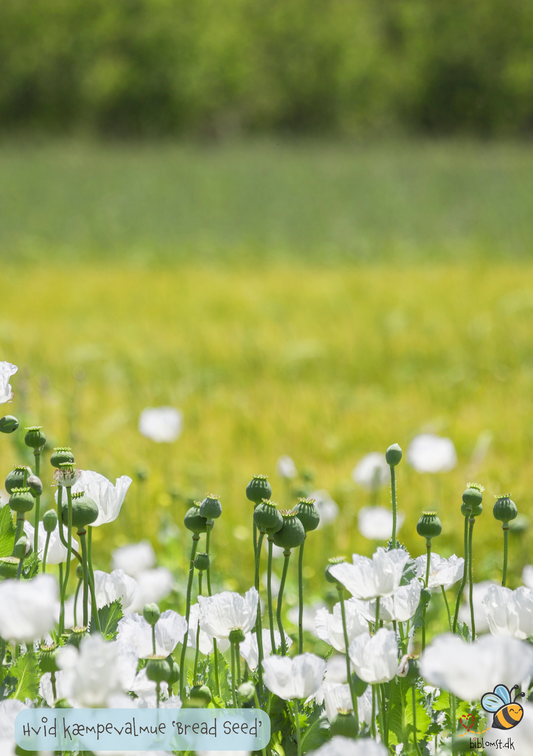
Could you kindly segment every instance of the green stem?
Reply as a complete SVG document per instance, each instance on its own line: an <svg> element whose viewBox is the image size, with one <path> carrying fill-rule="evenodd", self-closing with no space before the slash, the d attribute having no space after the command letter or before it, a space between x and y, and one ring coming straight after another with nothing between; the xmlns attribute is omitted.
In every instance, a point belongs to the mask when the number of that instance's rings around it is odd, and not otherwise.
<svg viewBox="0 0 533 756"><path fill-rule="evenodd" d="M152 652L155 657L157 655L156 644L156 625L152 625Z"/></svg>
<svg viewBox="0 0 533 756"><path fill-rule="evenodd" d="M391 465L390 467L391 479L391 499L393 520L392 533L391 543L394 550L396 546L397 513L396 487L395 474L395 467Z"/></svg>
<svg viewBox="0 0 533 756"><path fill-rule="evenodd" d="M374 634L377 633L379 623L380 609L380 599L379 595L376 599L375 621Z"/></svg>
<svg viewBox="0 0 533 756"><path fill-rule="evenodd" d="M258 649L258 680L261 692L263 689L263 674L262 663L264 658L264 654L262 632L262 627L261 604L260 597L258 596L256 628L256 633ZM255 586L259 594L260 560L263 540L265 534L260 531L257 547L255 563Z"/></svg>
<svg viewBox="0 0 533 756"><path fill-rule="evenodd" d="M389 710L386 723L386 742L389 743L390 724L392 704L393 700L393 695L395 687L396 681L396 675L392 680L390 684L389 691Z"/></svg>
<svg viewBox="0 0 533 756"><path fill-rule="evenodd" d="M220 697L219 664L218 649L217 640L213 637L214 670L216 691L218 697ZM213 522L208 521L206 529L206 553L210 555L210 538ZM207 582L208 596L212 596L211 580L210 565L207 570Z"/></svg>
<svg viewBox="0 0 533 756"><path fill-rule="evenodd" d="M59 575L60 597L60 608L59 626L58 628L60 637L64 631L64 598L62 594L63 576L63 564L59 562Z"/></svg>
<svg viewBox="0 0 533 756"><path fill-rule="evenodd" d="M473 531L475 520L474 516L470 516L469 521L469 598L471 618L472 643L475 639L475 620L474 613L473 590L473 553L472 549L473 539Z"/></svg>
<svg viewBox="0 0 533 756"><path fill-rule="evenodd" d="M273 541L270 536L268 539L268 552L267 575L267 595L269 618L269 622L271 641L271 653L274 654L276 648L274 630L273 605L272 594L272 563Z"/></svg>
<svg viewBox="0 0 533 756"><path fill-rule="evenodd" d="M235 657L235 644L231 641L231 666L232 686L232 690L233 704L234 708L237 708L236 683Z"/></svg>
<svg viewBox="0 0 533 756"><path fill-rule="evenodd" d="M160 682L157 682L156 685L156 708L159 709L160 707Z"/></svg>
<svg viewBox="0 0 533 756"><path fill-rule="evenodd" d="M240 651L240 644L239 642L235 642L235 654L236 658L237 678L237 687L239 687L241 683L241 674Z"/></svg>
<svg viewBox="0 0 533 756"><path fill-rule="evenodd" d="M255 704L258 709L262 708L259 701L255 687L254 688L254 698ZM267 756L267 753L265 748L263 748L262 751L262 756Z"/></svg>
<svg viewBox="0 0 533 756"><path fill-rule="evenodd" d="M19 562L17 568L17 572L16 579L19 580L20 580L22 571L23 562L23 558L22 556L19 560Z"/></svg>
<svg viewBox="0 0 533 756"><path fill-rule="evenodd" d="M304 540L299 548L298 573L299 601L298 628L299 644L298 649L299 647L298 653L303 654L303 610L304 606L303 599L303 560L305 540Z"/></svg>
<svg viewBox="0 0 533 756"><path fill-rule="evenodd" d="M200 622L198 617L198 622L196 636L196 647L194 663L193 680L193 684L195 684L197 676L197 672L199 659L199 650L200 628ZM198 596L202 595L202 580L203 572L199 570L198 575Z"/></svg>
<svg viewBox="0 0 533 756"><path fill-rule="evenodd" d="M387 745L385 741L384 714L384 700L382 694L383 692L381 684L375 684L376 693L378 713L379 726L380 734L385 746Z"/></svg>
<svg viewBox="0 0 533 756"><path fill-rule="evenodd" d="M299 707L298 700L294 699L295 717L297 740L297 756L301 756L302 752L301 735L300 729L299 712Z"/></svg>
<svg viewBox="0 0 533 756"><path fill-rule="evenodd" d="M38 554L38 535L40 516L40 494L35 499L35 515L34 526L35 530L34 535L34 552ZM40 478L40 450L34 450L35 464L35 475Z"/></svg>
<svg viewBox="0 0 533 756"><path fill-rule="evenodd" d="M77 626L77 605L80 588L82 584L82 578L78 579L78 584L75 591L74 606L74 626Z"/></svg>
<svg viewBox="0 0 533 756"><path fill-rule="evenodd" d="M67 544L66 542L67 556L65 567L65 573L62 591L63 603L65 603L70 571L70 564L72 549L72 496L70 487L67 487L68 513ZM87 556L83 552L83 543L82 545L82 564L84 572L84 582ZM62 529L62 513L60 509L58 513L58 524L61 533ZM85 611L84 613L84 626L86 626L88 622L85 622ZM58 494L58 509L60 496L59 489Z"/></svg>
<svg viewBox="0 0 533 756"><path fill-rule="evenodd" d="M89 578L87 554L86 531L81 529L78 533L80 540L82 552L83 566L83 627L88 627L89 590ZM65 582L66 584L67 577L66 576Z"/></svg>
<svg viewBox="0 0 533 756"><path fill-rule="evenodd" d="M194 572L194 561L199 540L199 535L195 534L192 537L192 546L188 578L186 601L186 616L187 628L189 625L192 587ZM180 664L180 698L182 702L185 701L185 685L186 677L185 662L187 646L187 634L183 640Z"/></svg>
<svg viewBox="0 0 533 756"><path fill-rule="evenodd" d="M91 593L91 606L92 618L94 619L96 631L102 632L99 621L98 610L96 599L94 572L92 562L92 535L93 529L90 525L88 528L88 567L89 585Z"/></svg>
<svg viewBox="0 0 533 756"><path fill-rule="evenodd" d="M376 696L375 687L376 686L372 685L372 702L371 725L371 733L373 738L376 739Z"/></svg>
<svg viewBox="0 0 533 756"><path fill-rule="evenodd" d="M450 693L450 718L452 730L452 740L451 744L452 748L452 754L456 754L454 739L456 732L456 699L454 694Z"/></svg>
<svg viewBox="0 0 533 756"><path fill-rule="evenodd" d="M15 537L14 541L13 554L15 553L15 548L18 541L21 537L24 531L25 513L23 512L17 512L16 525Z"/></svg>
<svg viewBox="0 0 533 756"><path fill-rule="evenodd" d="M444 586L441 585L441 589L445 604L447 612L448 619L448 623L450 632L452 632L452 626L450 610L448 601L444 587Z"/></svg>
<svg viewBox="0 0 533 756"><path fill-rule="evenodd" d="M414 741L415 746L418 756L422 756L422 754L418 742L418 738L416 718L416 704L417 706L416 698L416 694L415 685L412 685L411 688L412 692L413 712L413 719Z"/></svg>
<svg viewBox="0 0 533 756"><path fill-rule="evenodd" d="M286 580L291 552L290 551L284 551L284 562L277 604L277 622L278 628L281 638L281 644L282 656L286 656L286 646L285 637L282 624L282 603L284 588Z"/></svg>
<svg viewBox="0 0 533 756"><path fill-rule="evenodd" d="M457 597L454 615L453 629L453 633L457 633L457 628L458 616L462 595L466 584L468 564L468 515L465 515L464 522L464 559L463 576Z"/></svg>
<svg viewBox="0 0 533 756"><path fill-rule="evenodd" d="M431 538L426 539L427 560L426 567L425 584L425 588L428 588L430 570L431 554ZM422 651L424 651L426 643L426 627L425 623L427 604L423 610L422 640Z"/></svg>
<svg viewBox="0 0 533 756"><path fill-rule="evenodd" d="M42 570L43 574L46 573L46 566L47 556L49 548L49 544L51 536L51 533L48 532L46 536L45 546L44 550L42 566Z"/></svg>
<svg viewBox="0 0 533 756"><path fill-rule="evenodd" d="M357 730L358 731L359 727L357 703L357 699L355 694L352 676L351 672L350 659L348 650L349 646L344 599L344 588L341 584L337 584L341 608L341 612L345 650L347 677L352 702L354 717L356 722Z"/></svg>
<svg viewBox="0 0 533 756"><path fill-rule="evenodd" d="M507 574L508 558L508 547L509 527L509 523L503 523L502 527L504 536L504 550L503 565L502 582L502 586L505 587L506 585Z"/></svg>

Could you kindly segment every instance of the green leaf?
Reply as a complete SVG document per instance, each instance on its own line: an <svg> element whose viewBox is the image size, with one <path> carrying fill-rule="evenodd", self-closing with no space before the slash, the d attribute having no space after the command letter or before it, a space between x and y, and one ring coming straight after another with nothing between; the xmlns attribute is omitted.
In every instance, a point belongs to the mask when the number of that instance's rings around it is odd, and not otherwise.
<svg viewBox="0 0 533 756"><path fill-rule="evenodd" d="M448 710L450 707L450 699L448 691L441 691L441 692L437 699L433 703L432 707L435 711L439 711Z"/></svg>
<svg viewBox="0 0 533 756"><path fill-rule="evenodd" d="M425 626L425 620L424 613L429 603L431 597L429 591L425 593L424 589L421 595L420 602L413 618L413 622L411 628L412 634L418 628Z"/></svg>
<svg viewBox="0 0 533 756"><path fill-rule="evenodd" d="M0 557L10 556L12 554L16 529L13 523L13 516L8 503L0 509Z"/></svg>
<svg viewBox="0 0 533 756"><path fill-rule="evenodd" d="M302 752L314 751L326 742L329 736L329 728L326 717L323 714L322 708L314 704L313 708L307 718L307 727L302 735Z"/></svg>
<svg viewBox="0 0 533 756"><path fill-rule="evenodd" d="M389 703L389 714L387 722L388 728L395 738L396 740L396 745L402 743L404 739L404 732L402 710L402 699L406 696L403 687L410 693L410 688L399 683L394 685L391 699Z"/></svg>
<svg viewBox="0 0 533 756"><path fill-rule="evenodd" d="M230 672L228 662L219 649L218 654L218 672L220 688L220 698L225 702L229 702L232 700L232 696L229 679L230 679ZM209 658L208 677L208 686L214 694L217 690L215 676L215 657L212 653ZM183 641L186 642L186 637Z"/></svg>
<svg viewBox="0 0 533 756"><path fill-rule="evenodd" d="M37 663L35 657L32 653L27 653L19 658L9 671L9 676L16 679L16 685L12 697L25 702L25 698L33 699L38 695L39 685L39 679Z"/></svg>
<svg viewBox="0 0 533 756"><path fill-rule="evenodd" d="M416 724L417 734L425 735L428 728L431 723L431 720L421 702L422 696L419 690L416 688ZM407 723L413 728L414 727L413 704L412 692L407 694L406 699L406 706L405 710Z"/></svg>
<svg viewBox="0 0 533 756"><path fill-rule="evenodd" d="M98 615L101 631L103 636L108 639L113 639L116 635L118 624L123 615L120 599L109 604L98 610ZM92 621L90 631L94 633Z"/></svg>
<svg viewBox="0 0 533 756"><path fill-rule="evenodd" d="M416 564L415 559L409 558L404 567L400 583L401 586L405 586L411 582L411 580L417 577Z"/></svg>
<svg viewBox="0 0 533 756"><path fill-rule="evenodd" d="M27 580L33 578L38 574L41 562L38 556L34 551L24 560L22 571L22 575L23 579Z"/></svg>

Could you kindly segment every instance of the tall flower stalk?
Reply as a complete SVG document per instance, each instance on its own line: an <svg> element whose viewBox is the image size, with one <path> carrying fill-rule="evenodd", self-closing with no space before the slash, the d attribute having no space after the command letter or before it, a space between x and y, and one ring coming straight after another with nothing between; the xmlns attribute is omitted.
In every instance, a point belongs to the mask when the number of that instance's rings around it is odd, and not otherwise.
<svg viewBox="0 0 533 756"><path fill-rule="evenodd" d="M273 536L274 544L283 549L284 562L280 586L278 594L277 609L277 623L281 638L281 647L282 655L286 656L286 642L282 624L282 607L283 595L288 569L291 552L291 549L301 546L305 539L305 531L301 521L296 510L282 510L283 525Z"/></svg>
<svg viewBox="0 0 533 756"><path fill-rule="evenodd" d="M389 445L385 455L386 461L390 468L391 484L391 495L392 515L393 519L392 530L391 544L392 549L396 549L397 516L396 482L395 473L395 466L398 465L402 458L402 449L398 444Z"/></svg>
<svg viewBox="0 0 533 756"><path fill-rule="evenodd" d="M417 523L417 530L418 534L426 539L426 557L427 559L425 581L425 589L428 589L430 569L432 544L431 545L432 538L439 536L442 530L442 526L440 521L435 512L424 512ZM425 620L427 604L423 607L422 642L422 650L425 650L426 636L426 631Z"/></svg>
<svg viewBox="0 0 533 756"><path fill-rule="evenodd" d="M299 547L298 574L298 596L299 600L298 623L298 639L299 637L298 650L299 655L303 653L303 611L304 607L303 598L303 561L305 541L308 533L314 530L318 527L320 520L320 516L316 507L314 499L300 498L295 508L298 518L302 524L305 532L304 539Z"/></svg>
<svg viewBox="0 0 533 756"><path fill-rule="evenodd" d="M498 497L493 509L494 518L502 522L502 527L504 540L503 553L502 587L506 586L507 577L508 557L509 522L517 517L518 512L515 504L510 498L510 494L505 494L502 496Z"/></svg>

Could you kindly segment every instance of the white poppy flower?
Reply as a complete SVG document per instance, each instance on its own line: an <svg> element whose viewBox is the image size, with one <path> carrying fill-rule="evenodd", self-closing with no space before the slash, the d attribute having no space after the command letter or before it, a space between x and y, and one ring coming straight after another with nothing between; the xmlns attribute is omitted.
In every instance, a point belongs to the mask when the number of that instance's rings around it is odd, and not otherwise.
<svg viewBox="0 0 533 756"><path fill-rule="evenodd" d="M385 507L377 506L375 507L364 507L359 510L358 517L358 526L359 530L364 537L370 540L389 540L392 536L393 517L391 511ZM404 521L405 517L404 513L397 513L397 532L399 531Z"/></svg>
<svg viewBox="0 0 533 756"><path fill-rule="evenodd" d="M285 656L271 656L263 660L264 673L263 678L265 684L270 691L284 700L307 698L315 693L321 684L326 668L326 662L315 654L306 653L292 658Z"/></svg>
<svg viewBox="0 0 533 756"><path fill-rule="evenodd" d="M418 607L420 600L422 585L418 578L414 578L407 585L401 586L390 596L380 598L380 619L386 622L398 621L405 622L413 617ZM374 622L376 614L376 599L366 602L361 602L360 612L369 622Z"/></svg>
<svg viewBox="0 0 533 756"><path fill-rule="evenodd" d="M340 602L334 605L332 614L329 613L327 609L320 609L316 614L315 619L316 633L319 638L332 646L337 651L344 653L346 651L342 621L341 605ZM356 636L368 631L368 623L361 614L359 604L352 599L344 602L346 618L346 626L349 645Z"/></svg>
<svg viewBox="0 0 533 756"><path fill-rule="evenodd" d="M432 551L430 559L430 567L428 589L440 590L441 586L446 590L462 579L464 570L464 558L453 555L447 559ZM427 555L421 555L415 559L417 575L425 581L427 565Z"/></svg>
<svg viewBox="0 0 533 756"><path fill-rule="evenodd" d="M329 684L334 685L345 684L347 681L346 656L337 654L332 656L327 660L326 671L324 676L322 685L320 686L315 694L315 701L320 706L324 704L324 687Z"/></svg>
<svg viewBox="0 0 533 756"><path fill-rule="evenodd" d="M155 708L157 703L157 696L156 683L147 678L146 667L138 672L129 690L134 693L138 698L135 703L141 708ZM168 693L168 683L162 682L160 685L160 695L166 697Z"/></svg>
<svg viewBox="0 0 533 756"><path fill-rule="evenodd" d="M140 414L138 430L144 436L158 443L172 443L181 435L183 422L183 416L180 410L169 406L163 406L161 407L144 409Z"/></svg>
<svg viewBox="0 0 533 756"><path fill-rule="evenodd" d="M303 630L317 636L315 621L316 613L321 609L327 609L326 604L320 601L319 601L310 606L303 605L302 624ZM296 604L288 610L287 617L290 623L297 627L299 623L299 608ZM272 590L275 591L279 590L279 582L276 589L273 582Z"/></svg>
<svg viewBox="0 0 533 756"><path fill-rule="evenodd" d="M348 684L323 683L323 690L326 715L330 723L335 719L340 712L353 712L353 706L351 696L350 688Z"/></svg>
<svg viewBox="0 0 533 756"><path fill-rule="evenodd" d="M485 611L485 607L483 601L490 587L496 584L492 581L483 581L479 583L474 583L473 588L474 619L477 634L483 633L489 631L489 626ZM463 602L460 607L458 617L459 621L465 623L471 628L471 614L469 600L469 589L466 585L463 595Z"/></svg>
<svg viewBox="0 0 533 756"><path fill-rule="evenodd" d="M119 622L117 640L121 642L131 644L136 650L139 657L143 658L153 654L152 633L152 628L144 618L138 614L127 614ZM187 623L184 617L171 610L163 612L155 627L156 655L167 656L173 652L178 643L182 641L187 631Z"/></svg>
<svg viewBox="0 0 533 756"><path fill-rule="evenodd" d="M59 591L56 578L49 574L41 574L28 581L21 581L9 579L0 583L0 636L6 640L27 643L46 636L55 625Z"/></svg>
<svg viewBox="0 0 533 756"><path fill-rule="evenodd" d="M207 633L216 638L227 639L232 629L242 629L245 634L250 632L255 623L257 615L258 591L253 587L246 592L244 597L234 592L223 592L210 597L197 597L200 608L200 625Z"/></svg>
<svg viewBox="0 0 533 756"><path fill-rule="evenodd" d="M309 752L309 756L387 756L388 752L385 746L370 738L355 740L341 736L335 736L315 751Z"/></svg>
<svg viewBox="0 0 533 756"><path fill-rule="evenodd" d="M137 590L137 582L132 578L125 574L123 570L113 570L110 574L99 570L94 570L96 602L99 609L120 599L122 607L131 605Z"/></svg>
<svg viewBox="0 0 533 756"><path fill-rule="evenodd" d="M6 361L0 361L0 404L11 401L13 397L13 393L12 388L9 382L11 376L15 374L18 370L18 367Z"/></svg>
<svg viewBox="0 0 533 756"><path fill-rule="evenodd" d="M258 647L256 634L251 632L246 634L245 639L240 645L240 653L247 663L250 670L253 671L257 668L259 659ZM263 653L265 658L276 652L272 650L271 642L270 630L262 629ZM276 646L279 649L281 645L281 636L278 630L274 630L274 638ZM288 650L292 644L292 640L285 632L285 639L286 649Z"/></svg>
<svg viewBox="0 0 533 756"><path fill-rule="evenodd" d="M53 688L51 682L51 673L46 673L42 675L39 686L39 694L46 702L50 708L54 708L57 701L65 697L65 693L63 689L63 674L61 670L56 673L56 680L55 685L56 695L54 698Z"/></svg>
<svg viewBox="0 0 533 756"><path fill-rule="evenodd" d="M127 492L132 482L131 478L127 476L120 476L114 485L104 476L94 471L82 470L78 479L71 488L72 493L85 492L94 500L98 507L99 513L97 518L92 525L94 527L112 522L118 517ZM63 505L66 497L63 493Z"/></svg>
<svg viewBox="0 0 533 756"><path fill-rule="evenodd" d="M67 701L74 707L87 708L104 708L110 705L113 696L130 690L136 675L138 659L135 649L129 644L105 641L98 633L82 639L79 649L68 645L59 649L56 662L63 673L62 683Z"/></svg>
<svg viewBox="0 0 533 756"><path fill-rule="evenodd" d="M294 462L290 456L283 455L279 457L277 463L276 470L279 477L287 479L291 479L296 478L298 474L297 469Z"/></svg>
<svg viewBox="0 0 533 756"><path fill-rule="evenodd" d="M59 522L55 530L51 533L47 555L47 565L55 565L66 562L68 553L66 548L62 543L59 532ZM41 560L43 559L47 535L41 520L38 530L38 555ZM34 528L29 522L24 521L24 530L31 544L33 544L34 538ZM72 548L80 552L80 547L75 538L71 539ZM63 525L63 535L66 542L68 542L68 528ZM71 553L71 559L76 558L74 553Z"/></svg>
<svg viewBox="0 0 533 756"><path fill-rule="evenodd" d="M526 587L533 589L533 565L527 565L523 567L522 576L522 581Z"/></svg>
<svg viewBox="0 0 533 756"><path fill-rule="evenodd" d="M168 569L162 567L151 570L147 570L136 575L137 589L132 602L129 606L124 606L124 611L129 613L136 612L142 612L144 607L148 603L157 603L167 597L173 589L174 581L172 574Z"/></svg>
<svg viewBox="0 0 533 756"><path fill-rule="evenodd" d="M491 584L483 600L483 603L490 631L494 635L512 636L524 640L533 635L533 590L522 586L513 591L507 588Z"/></svg>
<svg viewBox="0 0 533 756"><path fill-rule="evenodd" d="M187 645L196 650L196 641L200 610L197 602L191 606L189 620L189 624ZM206 656L214 652L213 636L209 635L204 629L200 628L199 643L200 652ZM217 644L218 650L223 653L230 648L230 642L226 639L218 639Z"/></svg>
<svg viewBox="0 0 533 756"><path fill-rule="evenodd" d="M371 452L363 457L357 464L353 470L352 475L354 482L367 489L371 490L375 490L381 486L387 484L390 478L390 469L384 454L380 452Z"/></svg>
<svg viewBox="0 0 533 756"><path fill-rule="evenodd" d="M355 638L350 645L348 652L357 674L364 681L372 684L390 681L396 674L398 667L398 649L395 631L380 628L372 637L368 632Z"/></svg>
<svg viewBox="0 0 533 756"><path fill-rule="evenodd" d="M125 545L114 550L112 557L112 563L113 569L120 569L135 579L141 572L151 569L156 565L156 556L152 546L146 539L138 543Z"/></svg>
<svg viewBox="0 0 533 756"><path fill-rule="evenodd" d="M23 710L28 708L27 704L15 699L8 699L0 702L0 756L16 756L15 725L15 721L18 714Z"/></svg>
<svg viewBox="0 0 533 756"><path fill-rule="evenodd" d="M319 512L320 520L317 530L332 523L338 518L340 510L338 504L334 501L326 490L318 490L311 493L309 497L315 500L315 506Z"/></svg>
<svg viewBox="0 0 533 756"><path fill-rule="evenodd" d="M404 567L409 558L408 553L402 549L395 549L388 551L379 547L371 559L353 554L353 564L345 563L339 563L330 567L330 574L342 584L355 598L366 599L390 595L399 588Z"/></svg>
<svg viewBox="0 0 533 756"><path fill-rule="evenodd" d="M512 733L510 737L513 748L513 752L522 756L533 756L533 705L526 700L522 699L517 699L525 712L519 726L512 729ZM484 744L484 750L487 756L500 756L506 747L507 733L504 734L501 729L490 728L483 736ZM487 715L489 722L492 715Z"/></svg>
<svg viewBox="0 0 533 756"><path fill-rule="evenodd" d="M406 453L406 460L418 473L432 473L447 472L455 468L457 464L457 458L455 448L451 439L430 434L420 434L411 441Z"/></svg>
<svg viewBox="0 0 533 756"><path fill-rule="evenodd" d="M422 654L420 660L420 674L431 684L449 691L467 701L479 700L482 695L501 683L509 687L529 681L533 673L533 648L528 644L515 638L487 635L472 643L466 643L460 636L449 634L439 635Z"/></svg>

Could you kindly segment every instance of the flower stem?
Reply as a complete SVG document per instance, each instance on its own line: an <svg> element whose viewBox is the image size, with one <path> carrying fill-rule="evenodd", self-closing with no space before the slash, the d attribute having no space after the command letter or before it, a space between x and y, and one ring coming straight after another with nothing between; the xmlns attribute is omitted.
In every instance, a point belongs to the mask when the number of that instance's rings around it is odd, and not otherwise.
<svg viewBox="0 0 533 756"><path fill-rule="evenodd" d="M101 630L99 621L98 610L96 599L94 572L92 562L92 535L93 529L90 525L88 528L88 571L89 585L91 593L91 604L92 620L94 619L96 629L100 632Z"/></svg>
<svg viewBox="0 0 533 756"><path fill-rule="evenodd" d="M88 595L89 589L89 582L88 563L87 554L86 531L81 529L78 533L80 540L82 552L83 566L83 626L88 627L88 613L89 599ZM65 584L67 579L65 578ZM68 569L68 562L67 567Z"/></svg>
<svg viewBox="0 0 533 756"><path fill-rule="evenodd" d="M291 552L289 550L284 552L284 562L281 581L278 595L277 608L277 623L281 638L281 644L282 656L286 656L286 646L285 637L282 624L282 603L284 588L286 580Z"/></svg>
<svg viewBox="0 0 533 756"><path fill-rule="evenodd" d="M394 550L396 547L397 514L396 486L395 475L395 467L392 465L390 465L391 481L391 494L392 514L393 518L392 533L391 543Z"/></svg>
<svg viewBox="0 0 533 756"><path fill-rule="evenodd" d="M156 646L156 634L155 625L153 625L151 629L152 631L152 652L155 657L157 655Z"/></svg>
<svg viewBox="0 0 533 756"><path fill-rule="evenodd" d="M20 580L22 571L23 562L23 558L21 557L18 564L17 571L16 579L19 580Z"/></svg>
<svg viewBox="0 0 533 756"><path fill-rule="evenodd" d="M46 572L46 564L49 547L50 540L51 536L51 533L47 533L46 536L45 546L44 550L42 566L42 573L45 574Z"/></svg>
<svg viewBox="0 0 533 756"><path fill-rule="evenodd" d="M24 531L25 513L23 512L17 512L15 537L14 542L13 553L15 552L15 548L18 541L21 537Z"/></svg>
<svg viewBox="0 0 533 756"><path fill-rule="evenodd" d="M186 616L187 628L189 625L192 587L194 572L194 561L199 540L199 535L195 534L192 537L192 547L190 561L186 599ZM187 646L187 634L183 640L180 664L180 698L183 703L185 699L185 685L186 677L185 662Z"/></svg>
<svg viewBox="0 0 533 756"><path fill-rule="evenodd" d="M232 686L232 690L233 704L234 708L237 708L236 682L235 659L235 644L231 641L231 666Z"/></svg>
<svg viewBox="0 0 533 756"><path fill-rule="evenodd" d="M427 561L426 565L425 588L428 588L430 570L431 554L431 538L426 538L426 547L427 553L426 557ZM422 651L424 651L426 642L426 627L425 623L427 604L423 610L422 638Z"/></svg>
<svg viewBox="0 0 533 756"><path fill-rule="evenodd" d="M474 614L473 591L473 553L472 549L473 539L473 531L475 520L475 518L471 515L469 519L469 547L468 545L469 553L469 597L471 620L472 643L475 639L475 619Z"/></svg>
<svg viewBox="0 0 533 756"><path fill-rule="evenodd" d="M193 684L195 684L199 659L199 650L200 628L200 622L198 617L198 622L196 634L196 647L194 663L193 680ZM203 572L199 570L198 575L198 595L202 595L202 582ZM155 649L154 652L155 655Z"/></svg>
<svg viewBox="0 0 533 756"><path fill-rule="evenodd" d="M271 646L272 652L274 655L276 647L275 643L273 611L272 588L272 563L273 541L270 536L268 539L268 552L267 575L267 594L269 618L269 622L271 641Z"/></svg>
<svg viewBox="0 0 533 756"><path fill-rule="evenodd" d="M502 527L504 536L504 550L503 565L502 582L502 586L505 587L506 585L507 574L508 556L508 547L509 527L509 523L503 523Z"/></svg>
<svg viewBox="0 0 533 756"><path fill-rule="evenodd" d="M450 610L448 600L446 594L446 592L443 585L441 585L441 589L445 604L446 610L447 610L448 622L450 632L452 632L452 626Z"/></svg>
<svg viewBox="0 0 533 756"><path fill-rule="evenodd" d="M457 597L454 615L453 629L453 633L457 633L457 626L459 609L462 596L465 586L467 577L468 561L468 515L465 515L464 522L464 561L463 576Z"/></svg>
<svg viewBox="0 0 533 756"><path fill-rule="evenodd" d="M294 699L295 717L296 730L297 738L297 756L301 756L302 752L301 737L299 715L299 708L298 699Z"/></svg>
<svg viewBox="0 0 533 756"><path fill-rule="evenodd" d="M299 610L298 621L299 643L299 654L303 654L303 607L304 609L303 600L303 560L305 540L304 540L299 548L298 575L299 597Z"/></svg>
<svg viewBox="0 0 533 756"><path fill-rule="evenodd" d="M353 709L354 717L356 722L357 732L359 728L358 716L357 701L354 689L350 665L350 659L348 650L349 646L344 599L344 587L339 583L337 587L340 601L343 632L345 648L347 679L349 687Z"/></svg>
<svg viewBox="0 0 533 756"><path fill-rule="evenodd" d="M74 606L73 610L74 614L74 626L77 626L77 605L80 588L82 584L82 578L78 579L78 584L75 591Z"/></svg>
<svg viewBox="0 0 533 756"><path fill-rule="evenodd" d="M64 604L66 597L70 571L70 564L72 548L72 499L70 487L67 487L68 513L67 544L66 542L67 554L64 579L62 587L62 603ZM62 530L62 509L60 505L61 491L61 487L58 490L58 526L60 529L60 533ZM85 573L86 555L83 554L83 544L82 546L82 565ZM85 611L84 613L84 620L85 618Z"/></svg>
<svg viewBox="0 0 533 756"><path fill-rule="evenodd" d="M258 680L261 692L263 689L263 675L262 664L264 656L262 632L262 627L261 604L260 598L258 598L256 628L256 633L258 649ZM265 534L260 531L255 558L255 586L259 594L260 560L263 540Z"/></svg>
<svg viewBox="0 0 533 756"><path fill-rule="evenodd" d="M412 685L411 688L412 692L413 712L413 720L414 742L415 746L418 756L422 756L422 754L418 743L418 739L416 719L416 704L417 706L416 698L416 694L415 685Z"/></svg>
<svg viewBox="0 0 533 756"><path fill-rule="evenodd" d="M34 526L35 530L34 535L34 552L37 553L38 551L38 536L40 516L40 494L35 499L35 515ZM35 475L40 478L40 450L34 450L35 464Z"/></svg>
<svg viewBox="0 0 533 756"><path fill-rule="evenodd" d="M58 631L60 636L64 632L64 599L62 591L63 579L63 564L59 562L59 576L60 598L60 609L59 626Z"/></svg>
<svg viewBox="0 0 533 756"><path fill-rule="evenodd" d="M214 669L216 692L218 697L220 697L219 665L219 661L217 639L213 638ZM213 521L208 521L206 528L206 552L209 556L210 550L210 536L213 525ZM207 584L208 596L212 596L210 566L208 566L207 573Z"/></svg>
<svg viewBox="0 0 533 756"><path fill-rule="evenodd" d="M379 623L380 609L380 599L379 595L376 599L375 621L374 634L377 633Z"/></svg>
<svg viewBox="0 0 533 756"><path fill-rule="evenodd" d="M452 754L456 753L454 741L454 737L456 732L456 699L454 694L450 692L450 717L452 732L451 746L452 748Z"/></svg>

